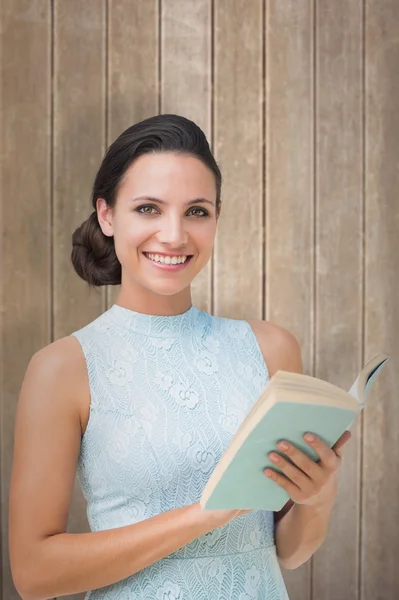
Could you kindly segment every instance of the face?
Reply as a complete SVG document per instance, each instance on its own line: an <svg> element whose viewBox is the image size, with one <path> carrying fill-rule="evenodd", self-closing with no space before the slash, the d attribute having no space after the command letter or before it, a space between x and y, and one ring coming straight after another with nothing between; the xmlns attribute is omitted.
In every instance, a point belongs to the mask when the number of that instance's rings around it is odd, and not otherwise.
<svg viewBox="0 0 399 600"><path fill-rule="evenodd" d="M177 294L188 286L196 275L203 269L211 256L216 230L217 219L216 206L216 184L214 174L200 160L191 156L171 153L142 155L129 167L119 188L114 209L109 209L103 199L97 200L97 211L100 225L105 235L114 236L115 250L122 267L122 287L127 281L158 294L167 295Z"/></svg>

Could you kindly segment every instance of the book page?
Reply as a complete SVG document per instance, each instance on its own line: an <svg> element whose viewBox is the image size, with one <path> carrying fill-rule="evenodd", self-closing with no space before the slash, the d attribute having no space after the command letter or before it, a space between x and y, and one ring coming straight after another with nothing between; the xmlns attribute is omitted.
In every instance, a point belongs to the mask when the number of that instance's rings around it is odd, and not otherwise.
<svg viewBox="0 0 399 600"><path fill-rule="evenodd" d="M349 394L354 397L357 401L360 409L363 409L366 403L367 396L377 375L389 359L389 356L382 354L378 354L369 361L359 375L349 391Z"/></svg>

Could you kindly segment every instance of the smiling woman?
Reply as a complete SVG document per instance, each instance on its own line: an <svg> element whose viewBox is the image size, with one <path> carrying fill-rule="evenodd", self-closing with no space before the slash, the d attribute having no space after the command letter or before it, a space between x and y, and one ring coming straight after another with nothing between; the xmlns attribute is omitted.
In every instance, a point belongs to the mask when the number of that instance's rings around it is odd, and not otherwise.
<svg viewBox="0 0 399 600"><path fill-rule="evenodd" d="M204 163L201 154L179 152L171 144L160 152L146 152L135 158L125 171L119 174L120 183L116 182L117 191L114 204L108 198L100 197L95 193L98 222L103 234L113 241L115 253L121 266L121 278L123 293L117 302L129 308L133 296L135 309L141 310L152 305L156 311L159 304L158 294L179 296L186 307L189 303L189 286L194 277L201 271L211 256L220 204L215 176L219 177L217 167L207 158L211 167ZM104 177L108 177L107 162L103 162ZM149 261L148 254L159 256L158 261ZM187 258L174 266L179 256ZM143 153L143 144L139 148Z"/></svg>
<svg viewBox="0 0 399 600"><path fill-rule="evenodd" d="M29 362L18 405L10 499L10 553L14 582L23 599L39 600L88 591L87 600L166 600L245 599L287 600L287 594L277 558L287 567L298 566L322 543L336 483L332 474L322 469L309 471L309 477L294 467L288 474L294 482L301 482L307 492L295 495L309 504L303 510L289 504L282 513L242 510L202 511L199 500L209 477L272 374L278 369L301 371L300 349L293 335L272 324L215 317L195 308L191 302L191 283L211 257L221 205L221 175L203 132L192 121L173 115L159 115L128 128L108 149L94 182L92 197L93 213L73 234L72 262L78 274L92 286L122 284L117 302L92 323L40 350ZM76 470L87 502L91 534L65 533ZM330 465L336 454L320 443L317 447ZM302 465L299 452L291 455Z"/></svg>
<svg viewBox="0 0 399 600"><path fill-rule="evenodd" d="M122 294L117 303L129 306L129 300L134 292L136 310L153 304L156 312L159 299L156 294L176 295L185 290L181 297L182 307L190 304L189 284L208 261L211 255L221 203L221 174L204 134L192 121L173 115L162 115L144 121L127 129L108 149L94 183L92 197L94 212L74 233L72 260L78 274L92 285L122 284ZM162 270L148 270L147 261L142 261L150 254L160 257L156 263ZM165 265L172 264L172 256L184 256L190 258L180 262L184 267L167 269Z"/></svg>

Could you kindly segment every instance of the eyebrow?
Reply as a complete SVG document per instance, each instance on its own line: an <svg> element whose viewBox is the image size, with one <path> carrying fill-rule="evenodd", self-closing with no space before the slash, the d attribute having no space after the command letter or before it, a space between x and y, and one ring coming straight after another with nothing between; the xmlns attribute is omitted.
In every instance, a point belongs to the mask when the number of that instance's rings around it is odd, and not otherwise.
<svg viewBox="0 0 399 600"><path fill-rule="evenodd" d="M154 197L143 196L143 197L134 198L131 202L145 201L149 201L156 202L163 205L169 204L165 201ZM205 198L196 198L198 199L191 200L187 202L188 207L189 206L200 203L206 203L212 205L210 206L215 206L215 204L209 200Z"/></svg>

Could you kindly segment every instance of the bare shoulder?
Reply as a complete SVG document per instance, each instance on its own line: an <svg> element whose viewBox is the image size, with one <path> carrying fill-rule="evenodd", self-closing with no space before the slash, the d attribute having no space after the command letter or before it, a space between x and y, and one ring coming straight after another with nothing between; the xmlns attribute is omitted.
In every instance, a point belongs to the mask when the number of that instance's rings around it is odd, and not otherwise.
<svg viewBox="0 0 399 600"><path fill-rule="evenodd" d="M65 389L66 393L76 391L77 387L84 382L87 377L86 363L82 349L77 339L72 336L66 336L46 346L34 354L30 361L26 372L26 376L33 377L39 377L43 382L55 380L66 384Z"/></svg>
<svg viewBox="0 0 399 600"><path fill-rule="evenodd" d="M58 410L63 403L66 410L78 416L80 421L84 420L85 414L88 410L89 398L89 385L85 358L79 342L74 336L66 336L44 347L33 355L28 365L23 382L20 397L20 404L31 403L47 405L42 408Z"/></svg>
<svg viewBox="0 0 399 600"><path fill-rule="evenodd" d="M278 370L302 373L303 369L300 344L297 339L292 333L280 326L268 321L256 320L247 320L252 328L260 347L269 372L270 378Z"/></svg>
<svg viewBox="0 0 399 600"><path fill-rule="evenodd" d="M36 366L36 368L43 364L49 365L55 368L59 368L64 369L70 367L75 367L80 364L84 365L84 357L78 340L73 336L66 336L55 341L36 352L32 357L31 364Z"/></svg>

